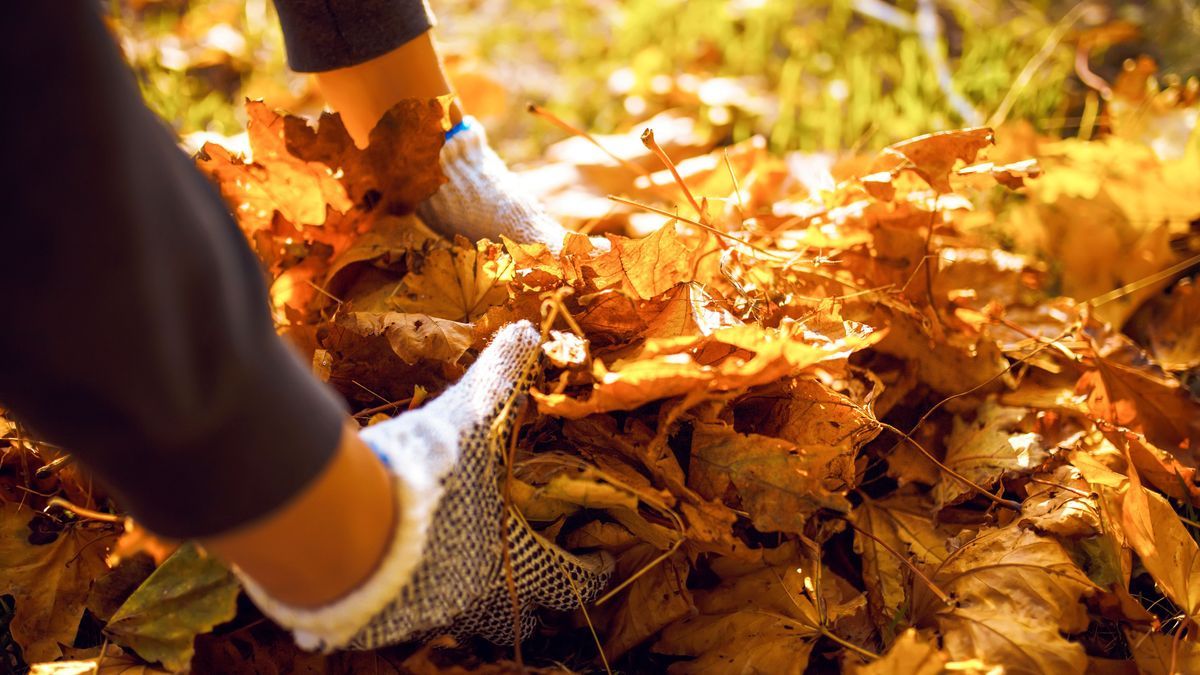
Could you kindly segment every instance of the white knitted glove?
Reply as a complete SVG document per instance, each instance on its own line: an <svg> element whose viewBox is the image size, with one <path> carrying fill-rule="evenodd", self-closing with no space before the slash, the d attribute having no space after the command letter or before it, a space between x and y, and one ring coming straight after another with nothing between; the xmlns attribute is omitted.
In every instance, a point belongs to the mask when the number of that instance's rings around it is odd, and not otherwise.
<svg viewBox="0 0 1200 675"><path fill-rule="evenodd" d="M293 630L297 644L306 649L371 648L446 632L462 636L478 634L495 642L508 643L514 639L514 610L503 549L507 546L520 610L522 634L528 635L535 625L534 606L568 610L594 598L605 587L613 565L607 553L574 557L534 532L503 504L500 485L505 475L503 467L521 397L540 371L539 331L525 321L504 326L460 381L424 407L363 430L359 435L373 447L393 472L399 503L399 528L380 566L362 586L331 605L311 610L289 607L271 598L250 579L242 578L245 591L262 611L278 623Z"/></svg>
<svg viewBox="0 0 1200 675"><path fill-rule="evenodd" d="M418 207L418 214L426 224L445 235L462 234L473 240L487 238L497 242L501 234L520 243L543 243L556 252L561 249L567 230L549 216L536 201L522 192L517 178L490 147L483 127L471 117L464 117L465 128L453 133L441 150L441 166L448 180L435 194Z"/></svg>

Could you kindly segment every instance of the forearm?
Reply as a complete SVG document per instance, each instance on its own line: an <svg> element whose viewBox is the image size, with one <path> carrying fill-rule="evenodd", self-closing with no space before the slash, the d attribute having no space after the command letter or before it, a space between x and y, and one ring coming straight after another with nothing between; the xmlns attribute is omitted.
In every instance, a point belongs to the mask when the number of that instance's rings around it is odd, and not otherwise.
<svg viewBox="0 0 1200 675"><path fill-rule="evenodd" d="M203 540L203 545L221 558L231 561L275 598L295 607L317 607L334 601L360 585L375 569L396 530L395 498L392 483L382 463L357 435L357 429L348 426L342 435L337 453L324 472L298 495L276 511L234 531Z"/></svg>
<svg viewBox="0 0 1200 675"><path fill-rule="evenodd" d="M0 224L0 249L10 253L0 271L0 294L13 321L0 335L0 402L49 440L71 450L151 532L180 538L215 534L259 518L289 500L320 473L333 456L345 417L341 405L275 335L267 308L262 271L219 197L144 104L91 2L18 4L0 30L0 54L20 103L2 109L14 161L4 164L4 184L10 186L9 211Z"/></svg>
<svg viewBox="0 0 1200 675"><path fill-rule="evenodd" d="M320 91L329 105L340 113L349 133L360 147L365 147L369 133L386 111L404 98L432 98L452 93L452 88L442 68L431 33L427 32L379 57L349 67L317 73L316 78ZM455 100L450 106L450 122L457 125L462 119L462 112Z"/></svg>
<svg viewBox="0 0 1200 675"><path fill-rule="evenodd" d="M301 72L320 72L349 67L381 56L429 31L436 24L433 15L423 0L274 0L283 30L289 63L293 70Z"/></svg>

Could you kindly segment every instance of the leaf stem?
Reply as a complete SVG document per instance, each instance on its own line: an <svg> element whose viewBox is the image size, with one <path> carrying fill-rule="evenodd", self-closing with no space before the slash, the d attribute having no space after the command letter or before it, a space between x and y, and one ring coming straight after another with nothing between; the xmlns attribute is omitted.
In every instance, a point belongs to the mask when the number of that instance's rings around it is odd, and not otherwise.
<svg viewBox="0 0 1200 675"><path fill-rule="evenodd" d="M668 169L684 195L697 213L700 221L708 224L703 210L678 172L674 163L656 141L652 128L646 128L641 136L642 143L658 157Z"/></svg>
<svg viewBox="0 0 1200 675"><path fill-rule="evenodd" d="M945 593L913 563L880 538L858 526L848 518L839 514L838 517L848 524L851 528L869 538L882 547L889 553L909 568L916 576L922 580L931 591L946 605L952 604L951 598Z"/></svg>
<svg viewBox="0 0 1200 675"><path fill-rule="evenodd" d="M909 442L940 469L949 475L975 491L979 494L986 497L998 506L1012 510L1019 513L1021 509L1020 503L998 497L974 482L944 464L918 442L908 434L889 424L881 421L876 421L880 426L902 437Z"/></svg>
<svg viewBox="0 0 1200 675"><path fill-rule="evenodd" d="M649 179L651 172L644 167L618 156L606 148L589 133L568 123L545 108L530 101L527 105L527 111L544 119L570 134L582 137L620 165L639 175Z"/></svg>
<svg viewBox="0 0 1200 675"><path fill-rule="evenodd" d="M736 237L704 223L678 215L662 209L614 195L609 195L607 199L646 210L663 216L681 221L708 231L716 235L747 247L769 257L782 262L791 262L791 259L773 253L768 250Z"/></svg>

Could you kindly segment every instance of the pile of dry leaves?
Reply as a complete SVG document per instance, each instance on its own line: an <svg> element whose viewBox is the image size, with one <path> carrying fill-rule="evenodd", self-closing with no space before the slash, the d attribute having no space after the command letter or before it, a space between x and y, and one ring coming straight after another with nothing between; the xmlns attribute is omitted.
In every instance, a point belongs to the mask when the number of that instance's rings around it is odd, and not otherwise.
<svg viewBox="0 0 1200 675"><path fill-rule="evenodd" d="M1039 140L1018 128L1002 131L1001 148L988 128L938 133L891 146L874 159L834 168L844 180L820 182L797 158L772 158L754 141L714 150L676 120L651 121L656 134L599 140L617 154L578 153L552 170L559 182L544 189L550 205L594 231L641 232L638 238L609 236L609 251L573 235L559 256L539 245L440 239L410 212L438 187L443 103L402 102L376 129L366 150L356 150L335 114L313 124L249 103L251 160L206 145L198 164L217 182L272 279L271 303L281 331L311 357L315 373L343 394L363 422L419 405L458 378L498 326L524 317L547 328L546 373L525 416L509 493L530 521L565 547L609 550L619 562L612 591L584 612L552 616L522 651L528 664L557 670L695 673L975 673L1190 672L1200 670L1200 521L1198 368L1200 293L1179 275L1200 246L1200 162L1195 154L1163 160L1144 143L1114 136L1095 142ZM0 581L13 639L27 660L41 672L125 671L147 661L205 672L516 672L512 649L448 643L328 656L302 654L237 596L237 585L221 566L185 546L158 567L123 528L99 492L54 450L2 421L8 446L0 479ZM116 546L126 554L111 570L104 556ZM41 516L50 495L83 508L55 506Z"/></svg>

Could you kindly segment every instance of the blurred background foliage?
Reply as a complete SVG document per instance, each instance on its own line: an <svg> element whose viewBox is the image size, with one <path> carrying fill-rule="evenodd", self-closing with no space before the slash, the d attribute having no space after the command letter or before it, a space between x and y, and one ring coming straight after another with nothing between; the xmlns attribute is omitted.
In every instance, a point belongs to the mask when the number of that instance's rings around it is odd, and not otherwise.
<svg viewBox="0 0 1200 675"><path fill-rule="evenodd" d="M623 130L667 108L682 109L726 142L763 134L774 151L869 150L928 131L1021 118L1049 135L1091 134L1097 125L1096 79L1113 82L1128 58L1147 53L1159 63L1158 78L1193 86L1200 69L1200 5L1197 0L1149 0L1133 3L1000 2L993 0L832 0L814 3L782 0L434 0L439 36L468 107L484 118L510 159L532 159L562 133L524 112L525 101L540 102L564 118L597 133ZM271 0L109 0L108 13L150 105L182 135L200 131L231 135L243 130L242 101L249 96L298 113L316 113L321 103L308 78L288 71Z"/></svg>

